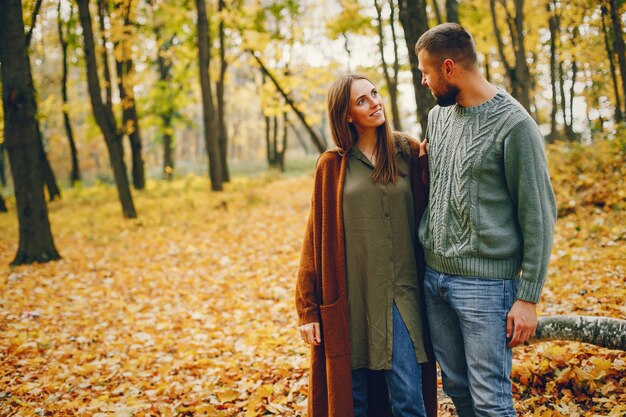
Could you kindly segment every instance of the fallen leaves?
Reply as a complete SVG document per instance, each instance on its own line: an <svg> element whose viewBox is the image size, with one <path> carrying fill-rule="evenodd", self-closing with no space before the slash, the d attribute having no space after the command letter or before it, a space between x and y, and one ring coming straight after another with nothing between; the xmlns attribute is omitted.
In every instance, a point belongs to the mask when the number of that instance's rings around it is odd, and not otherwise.
<svg viewBox="0 0 626 417"><path fill-rule="evenodd" d="M0 216L0 369L0 415L197 416L300 416L306 414L308 351L297 336L293 299L294 283L312 187L312 177L236 179L221 193L210 193L207 179L190 176L171 182L149 182L146 191L135 194L140 216L138 220L122 220L114 189L104 186L65 191L63 200L49 205L55 240L64 259L57 262L12 268L7 267L16 249L17 229L14 213ZM626 227L623 222L624 203L615 193L602 194L605 202L602 206L593 203L601 197L579 197L577 187L595 187L587 178L574 181L577 164L565 159L558 148L550 148L550 156L564 172L555 174L555 189L564 191L575 204L558 197L561 211L547 286L540 308L543 314L586 314L624 318L626 293ZM626 354L577 343L553 342L516 348L513 375L516 406L521 416L623 416L626 412ZM440 416L453 415L451 402L443 397L440 406ZM607 160L611 168L620 165Z"/></svg>

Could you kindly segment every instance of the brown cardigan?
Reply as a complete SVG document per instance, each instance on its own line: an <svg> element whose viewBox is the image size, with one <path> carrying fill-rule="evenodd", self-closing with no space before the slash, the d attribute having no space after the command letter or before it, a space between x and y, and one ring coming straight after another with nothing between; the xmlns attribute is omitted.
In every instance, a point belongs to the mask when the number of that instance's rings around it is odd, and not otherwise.
<svg viewBox="0 0 626 417"><path fill-rule="evenodd" d="M313 322L321 323L322 343L318 346L312 346L309 381L308 417L353 417L348 308L346 281L346 267L342 210L343 187L348 158L347 154L342 155L337 149L323 153L317 165L312 203L302 250L296 288L296 306L300 325ZM427 156L419 157L419 143L406 135L394 131L394 136L405 136L410 143L412 172L411 179L415 211L416 227L418 227L427 202ZM430 361L423 366L423 393L428 417L435 417L437 413L436 369L426 323L425 326L425 344ZM370 379L368 416L373 417L393 417L388 402L385 380L380 372L373 372ZM421 245L416 241L415 250L422 297L425 262ZM427 317L422 299L423 318Z"/></svg>

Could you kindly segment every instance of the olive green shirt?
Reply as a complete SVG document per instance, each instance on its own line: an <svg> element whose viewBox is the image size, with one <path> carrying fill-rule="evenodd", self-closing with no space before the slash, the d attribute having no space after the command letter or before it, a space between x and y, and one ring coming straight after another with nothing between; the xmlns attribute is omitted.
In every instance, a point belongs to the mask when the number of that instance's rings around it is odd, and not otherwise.
<svg viewBox="0 0 626 417"><path fill-rule="evenodd" d="M343 194L343 213L346 247L347 279L350 327L351 369L365 368L374 370L391 369L392 361L392 304L395 303L406 326L414 346L417 360L421 363L428 361L424 348L416 262L414 253L415 231L414 206L410 178L410 153L407 145L400 142L398 148L398 168L407 176L399 176L396 184L371 183L373 165L355 145L350 150Z"/></svg>

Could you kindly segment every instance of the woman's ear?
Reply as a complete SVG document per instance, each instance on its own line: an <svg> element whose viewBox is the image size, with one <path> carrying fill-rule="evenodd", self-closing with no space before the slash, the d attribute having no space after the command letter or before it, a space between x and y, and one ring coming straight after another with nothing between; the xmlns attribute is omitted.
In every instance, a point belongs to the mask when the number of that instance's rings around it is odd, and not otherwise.
<svg viewBox="0 0 626 417"><path fill-rule="evenodd" d="M347 121L348 123L352 123L352 118L349 116L348 115Z"/></svg>

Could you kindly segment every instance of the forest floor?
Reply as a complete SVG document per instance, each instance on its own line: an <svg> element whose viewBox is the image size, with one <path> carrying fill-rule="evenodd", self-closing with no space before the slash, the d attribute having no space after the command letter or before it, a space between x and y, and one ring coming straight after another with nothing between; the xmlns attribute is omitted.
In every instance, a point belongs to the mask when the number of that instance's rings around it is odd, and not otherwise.
<svg viewBox="0 0 626 417"><path fill-rule="evenodd" d="M294 285L312 186L312 175L290 177L268 174L253 178L236 178L223 193L210 193L207 179L191 175L170 182L150 181L145 191L134 193L139 214L136 220L123 220L114 188L102 185L64 192L62 199L48 205L55 239L62 261L10 268L18 236L14 205L0 219L0 415L192 416L306 416L308 350L298 337L294 307ZM540 314L577 314L626 318L626 192L624 184L624 148L603 149L590 157L583 148L552 147L549 154L560 213L548 281L540 307ZM568 341L532 344L514 350L514 395L520 416L624 416L626 412L626 353ZM441 416L453 416L449 399L440 401Z"/></svg>

